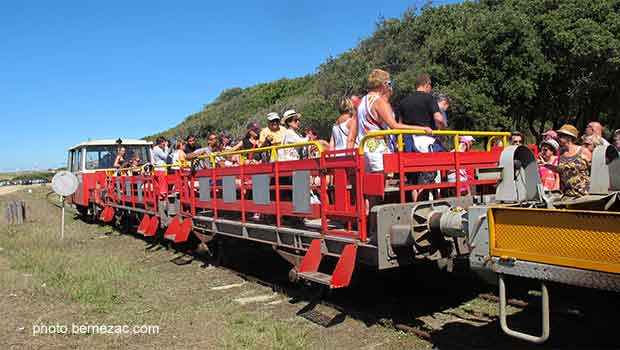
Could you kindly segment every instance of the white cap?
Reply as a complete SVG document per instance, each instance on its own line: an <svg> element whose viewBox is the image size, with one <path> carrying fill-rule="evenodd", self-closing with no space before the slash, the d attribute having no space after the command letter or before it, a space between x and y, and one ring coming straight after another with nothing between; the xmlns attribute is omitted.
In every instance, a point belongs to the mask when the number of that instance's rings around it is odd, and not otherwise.
<svg viewBox="0 0 620 350"><path fill-rule="evenodd" d="M269 122L270 121L279 120L280 118L279 114L275 112L271 112L267 114L267 118Z"/></svg>

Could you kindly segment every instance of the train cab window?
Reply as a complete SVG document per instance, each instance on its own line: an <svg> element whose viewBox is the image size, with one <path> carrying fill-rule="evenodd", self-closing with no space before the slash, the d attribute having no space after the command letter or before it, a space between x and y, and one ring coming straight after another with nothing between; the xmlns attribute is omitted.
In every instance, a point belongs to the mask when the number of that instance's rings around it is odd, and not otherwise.
<svg viewBox="0 0 620 350"><path fill-rule="evenodd" d="M82 151L81 149L78 149L71 151L72 156L70 157L71 159L71 171L73 172L77 172L81 170L80 166L81 162L81 157Z"/></svg>
<svg viewBox="0 0 620 350"><path fill-rule="evenodd" d="M117 154L117 146L92 146L86 148L86 170L107 169L112 168ZM126 150L126 160L128 161L135 156L139 157L141 164L150 161L150 159L147 146L133 146L129 145L127 146L123 146Z"/></svg>
<svg viewBox="0 0 620 350"><path fill-rule="evenodd" d="M67 165L67 170L69 171L73 171L72 162L73 162L72 159L74 152L73 150L72 150L68 152Z"/></svg>

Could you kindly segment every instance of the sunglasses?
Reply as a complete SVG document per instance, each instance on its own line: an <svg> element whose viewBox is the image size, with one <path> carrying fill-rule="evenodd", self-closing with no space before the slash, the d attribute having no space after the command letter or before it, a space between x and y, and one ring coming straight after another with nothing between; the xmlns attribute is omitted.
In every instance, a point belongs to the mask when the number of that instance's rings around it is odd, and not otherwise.
<svg viewBox="0 0 620 350"><path fill-rule="evenodd" d="M298 122L301 120L299 118L295 118L294 117L293 122Z"/></svg>

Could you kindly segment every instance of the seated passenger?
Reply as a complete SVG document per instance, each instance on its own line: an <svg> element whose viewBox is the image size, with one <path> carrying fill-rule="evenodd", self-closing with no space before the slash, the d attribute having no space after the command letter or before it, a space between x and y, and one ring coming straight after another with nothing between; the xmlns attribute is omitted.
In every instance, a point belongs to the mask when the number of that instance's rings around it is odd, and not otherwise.
<svg viewBox="0 0 620 350"><path fill-rule="evenodd" d="M116 157L115 158L113 165L114 168L122 168L126 166L126 160L125 158L126 150L123 146L118 149L118 153Z"/></svg>
<svg viewBox="0 0 620 350"><path fill-rule="evenodd" d="M544 165L551 170L559 173L560 181L560 189L565 197L576 198L584 196L588 194L590 179L590 172L591 152L584 147L578 146L576 143L579 138L579 132L573 125L565 124L557 131L560 146L562 151L557 167L549 164Z"/></svg>
<svg viewBox="0 0 620 350"><path fill-rule="evenodd" d="M129 172L128 170L128 175L140 175L141 173L141 168L140 170L141 165L141 161L138 155L134 155L131 160L129 165L130 167Z"/></svg>
<svg viewBox="0 0 620 350"><path fill-rule="evenodd" d="M241 142L241 148L246 150L251 149L258 148L260 143L259 140L260 127L258 123L254 122L249 122L247 126L247 130L244 137ZM246 156L246 161L249 163L259 163L263 161L263 154L259 153L248 153Z"/></svg>
<svg viewBox="0 0 620 350"><path fill-rule="evenodd" d="M458 149L453 151L460 152L467 152L471 151L473 144L475 140L472 136L459 136L459 142ZM473 170L469 169L460 168L458 172L459 172L459 182L465 182L474 178L474 174ZM456 171L449 171L447 176L448 182L456 182ZM469 194L470 190L469 186L462 185L464 186L460 186L460 190L461 194Z"/></svg>
<svg viewBox="0 0 620 350"><path fill-rule="evenodd" d="M557 154L559 150L559 143L553 139L547 139L541 143L538 159L539 172L543 186L546 191L554 191L559 190L560 179L558 173L547 167L548 164L557 168L559 160Z"/></svg>
<svg viewBox="0 0 620 350"><path fill-rule="evenodd" d="M618 151L620 152L620 129L618 129L614 131L613 138L613 144Z"/></svg>

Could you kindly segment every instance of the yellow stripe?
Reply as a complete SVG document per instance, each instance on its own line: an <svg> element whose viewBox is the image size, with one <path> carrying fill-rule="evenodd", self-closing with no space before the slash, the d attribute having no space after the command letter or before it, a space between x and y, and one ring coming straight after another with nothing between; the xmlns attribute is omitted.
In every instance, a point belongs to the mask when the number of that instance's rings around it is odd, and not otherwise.
<svg viewBox="0 0 620 350"><path fill-rule="evenodd" d="M534 262L613 273L620 273L620 213L610 212L570 210L523 208L490 208L489 213L489 234L491 255L497 257L509 257Z"/></svg>

